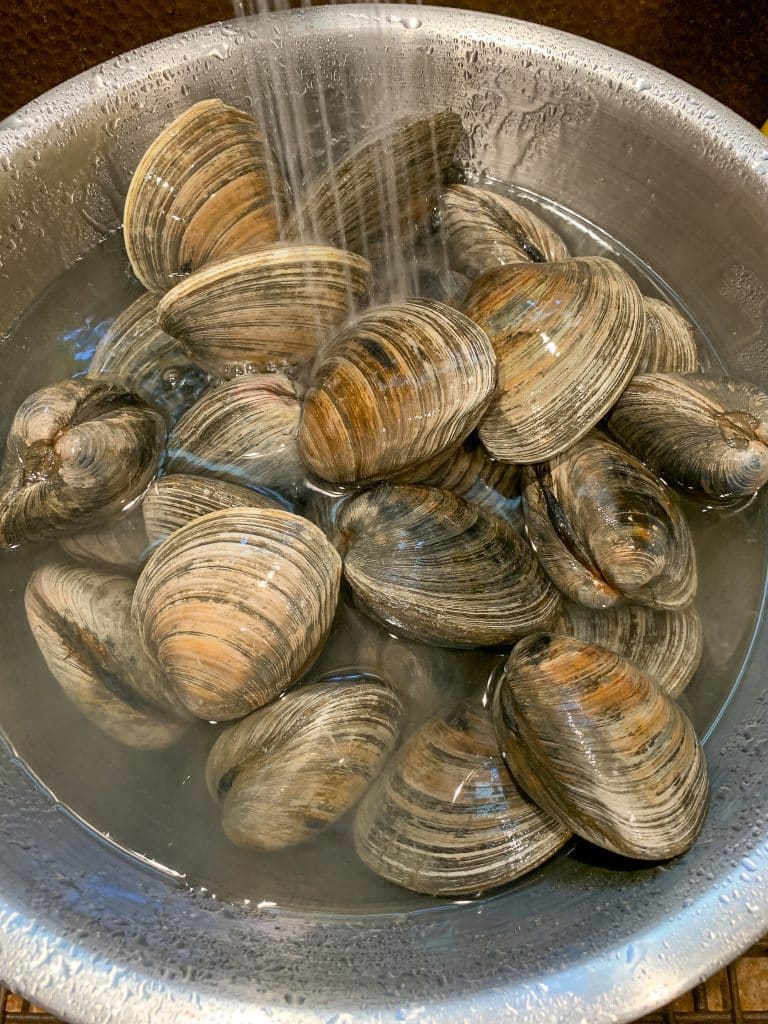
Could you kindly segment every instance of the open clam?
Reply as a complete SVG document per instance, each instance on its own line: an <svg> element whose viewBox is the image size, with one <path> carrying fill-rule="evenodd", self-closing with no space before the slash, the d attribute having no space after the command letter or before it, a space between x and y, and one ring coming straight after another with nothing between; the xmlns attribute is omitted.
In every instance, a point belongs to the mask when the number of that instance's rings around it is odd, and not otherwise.
<svg viewBox="0 0 768 1024"><path fill-rule="evenodd" d="M658 299L643 297L646 319L645 348L636 370L636 374L677 372L686 373L696 371L698 366L698 352L693 328L686 318L670 304Z"/></svg>
<svg viewBox="0 0 768 1024"><path fill-rule="evenodd" d="M253 250L278 239L288 192L267 143L253 118L215 98L194 104L166 127L148 148L136 168L127 193L124 211L124 243L135 274L149 291L162 292L175 284L179 277L219 259Z"/></svg>
<svg viewBox="0 0 768 1024"><path fill-rule="evenodd" d="M304 684L226 730L211 748L206 774L209 791L222 805L222 824L227 837L236 844L262 850L279 850L315 837L357 803L395 744L403 711L399 699L379 677L353 674Z"/></svg>
<svg viewBox="0 0 768 1024"><path fill-rule="evenodd" d="M675 495L636 459L595 430L549 463L526 468L523 503L527 532L532 545L551 580L571 600L595 608L607 608L623 599L657 608L676 609L688 607L695 595L697 579L694 549L690 533Z"/></svg>
<svg viewBox="0 0 768 1024"><path fill-rule="evenodd" d="M23 402L11 423L0 479L0 547L13 547L20 543L52 538L102 525L140 496L156 472L165 437L163 417L133 392L109 382L80 379L68 380L39 389Z"/></svg>
<svg viewBox="0 0 768 1024"><path fill-rule="evenodd" d="M686 490L717 498L728 498L753 494L768 481L768 394L753 384L727 377L721 378L700 374L653 373L635 377L606 421L610 431L623 445L669 483Z"/></svg>
<svg viewBox="0 0 768 1024"><path fill-rule="evenodd" d="M150 556L137 583L133 604L134 617L150 655L158 662L184 704L197 716L216 721L239 717L267 703L294 683L316 658L330 630L336 608L341 572L341 559L320 530L306 520L280 509L235 508L210 513L174 531Z"/></svg>
<svg viewBox="0 0 768 1024"><path fill-rule="evenodd" d="M397 753L363 799L355 816L355 847L362 860L380 876L407 888L432 895L474 895L507 883L545 862L570 838L570 830L543 811L521 792L501 759L489 711L468 700L436 716L422 726Z"/></svg>
<svg viewBox="0 0 768 1024"><path fill-rule="evenodd" d="M654 681L633 664L606 649L571 637L535 634L521 640L512 653L494 696L493 707L499 741L510 769L520 785L535 802L583 838L618 854L646 860L659 860L681 854L693 844L705 819L709 796L706 761L693 726L681 709Z"/></svg>
<svg viewBox="0 0 768 1024"><path fill-rule="evenodd" d="M643 351L645 324L642 296L632 279L614 262L597 256L552 263L517 263L488 271L474 282L464 304L464 313L487 331L498 358L498 390L478 430L483 443L493 457L513 463L535 463L554 457L584 435L613 405L632 376Z"/></svg>
<svg viewBox="0 0 768 1024"><path fill-rule="evenodd" d="M149 540L145 528L141 502L137 502L131 510L120 514L100 527L61 539L61 546L68 555L76 560L118 573L133 574L140 568L149 547Z"/></svg>

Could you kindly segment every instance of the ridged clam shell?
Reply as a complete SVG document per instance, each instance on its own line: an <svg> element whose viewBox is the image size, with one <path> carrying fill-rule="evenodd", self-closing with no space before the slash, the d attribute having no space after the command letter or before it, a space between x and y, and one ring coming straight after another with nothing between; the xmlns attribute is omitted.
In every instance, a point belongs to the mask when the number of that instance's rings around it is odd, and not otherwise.
<svg viewBox="0 0 768 1024"><path fill-rule="evenodd" d="M644 297L643 301L646 317L646 330L644 351L636 370L636 374L677 372L686 373L696 371L698 366L698 354L693 327L681 313L668 303L657 299Z"/></svg>
<svg viewBox="0 0 768 1024"><path fill-rule="evenodd" d="M148 290L162 293L185 274L224 257L251 251L277 239L288 192L263 136L252 117L213 98L194 104L165 128L146 150L134 173L126 196L123 225L126 249L135 274Z"/></svg>
<svg viewBox="0 0 768 1024"><path fill-rule="evenodd" d="M444 490L417 486L383 484L346 502L339 515L338 525L345 544L344 569L346 579L369 611L404 635L443 646L489 646L508 643L549 622L558 611L559 599L526 543L502 520Z"/></svg>
<svg viewBox="0 0 768 1024"><path fill-rule="evenodd" d="M440 200L441 224L453 267L472 279L493 268L511 263L557 261L568 259L569 254L564 242L555 231L534 213L507 197L479 188L467 185L454 185L446 189Z"/></svg>
<svg viewBox="0 0 768 1024"><path fill-rule="evenodd" d="M403 710L399 700L382 680L372 676L354 675L304 684L223 732L209 754L206 776L210 794L222 804L222 824L227 837L236 844L262 850L279 850L313 838L357 804L396 742Z"/></svg>
<svg viewBox="0 0 768 1024"><path fill-rule="evenodd" d="M559 589L571 600L595 608L606 608L622 599L653 607L673 610L688 607L695 595L697 579L695 556L691 535L675 495L659 481L640 462L595 430L548 464L526 468L523 504L528 537L543 567Z"/></svg>
<svg viewBox="0 0 768 1024"><path fill-rule="evenodd" d="M133 392L112 383L79 378L40 388L21 404L10 427L0 480L0 547L12 547L20 543L53 538L102 525L141 495L155 474L165 438L164 419Z"/></svg>
<svg viewBox="0 0 768 1024"><path fill-rule="evenodd" d="M362 860L376 873L400 886L431 895L473 895L501 886L530 871L548 859L569 839L571 832L540 809L522 793L503 764L488 711L466 701L424 724L396 755L362 801L355 817L355 847Z"/></svg>
<svg viewBox="0 0 768 1024"><path fill-rule="evenodd" d="M366 256L390 236L390 244L408 234L432 209L446 173L451 164L461 136L461 120L457 114L445 111L419 119L404 119L382 128L353 148L339 161L311 182L297 201L294 211L285 228L284 237L327 242Z"/></svg>
<svg viewBox="0 0 768 1024"><path fill-rule="evenodd" d="M693 844L702 826L708 806L709 790L705 758L692 724L676 703L636 666L610 651L571 637L537 634L525 638L514 648L494 697L494 715L500 742L508 764L520 785L538 804L584 838L618 854L646 860L659 860L681 854Z"/></svg>
<svg viewBox="0 0 768 1024"><path fill-rule="evenodd" d="M212 478L185 474L171 474L154 480L144 497L142 505L143 518L149 543L156 544L166 539L171 533L195 519L214 511L236 508L285 508L275 497L225 481Z"/></svg>
<svg viewBox="0 0 768 1024"><path fill-rule="evenodd" d="M245 369L250 372L311 360L322 338L343 323L368 292L372 273L368 261L353 253L321 245L276 244L204 267L179 283L160 300L158 312L160 326L179 341L190 357L218 377L231 377Z"/></svg>
<svg viewBox="0 0 768 1024"><path fill-rule="evenodd" d="M294 386L289 379L276 373L237 378L208 391L179 421L168 438L168 458L165 468L168 474L186 473L211 476L234 483L268 488L289 496L294 494L305 473L298 454L296 440L300 409Z"/></svg>
<svg viewBox="0 0 768 1024"><path fill-rule="evenodd" d="M305 464L320 477L333 482L350 482L382 478L412 464L423 461L456 447L477 423L491 398L496 380L495 356L485 333L455 309L433 300L418 299L372 308L342 330L323 349L304 402L299 432L299 449Z"/></svg>
<svg viewBox="0 0 768 1024"><path fill-rule="evenodd" d="M141 503L137 503L129 512L122 513L100 527L62 539L61 546L68 555L76 560L118 573L133 574L137 572L149 548L149 541L145 528Z"/></svg>
<svg viewBox="0 0 768 1024"><path fill-rule="evenodd" d="M612 406L633 374L643 351L645 324L642 296L632 279L613 261L598 257L584 257L556 263L516 263L487 272L474 282L464 305L464 313L487 331L498 357L498 390L478 430L483 444L494 457L513 463L535 463L551 458L583 436Z"/></svg>
<svg viewBox="0 0 768 1024"><path fill-rule="evenodd" d="M341 572L341 559L322 533L308 521L283 510L239 508L210 513L175 531L152 553L138 580L132 610L148 651L164 671L183 703L196 715L213 721L239 717L270 701L297 680L316 658L330 630L337 602Z"/></svg>
<svg viewBox="0 0 768 1024"><path fill-rule="evenodd" d="M703 630L700 616L694 607L679 611L666 611L635 605L621 605L603 610L595 610L569 602L564 602L562 615L554 628L554 632L562 632L613 651L634 664L653 679L669 696L676 697L682 693L695 673L701 660L703 648Z"/></svg>
<svg viewBox="0 0 768 1024"><path fill-rule="evenodd" d="M700 374L658 374L643 374L634 379L607 420L610 431L622 444L668 482L686 490L718 498L727 498L753 494L768 480L768 394L751 383L730 378L721 378Z"/></svg>
<svg viewBox="0 0 768 1024"><path fill-rule="evenodd" d="M175 742L181 734L185 713L156 667L143 652L131 620L131 603L134 585L131 579L86 568L51 563L35 570L29 580L25 594L25 605L30 628L50 670L65 694L90 721L121 743L137 748L160 748Z"/></svg>

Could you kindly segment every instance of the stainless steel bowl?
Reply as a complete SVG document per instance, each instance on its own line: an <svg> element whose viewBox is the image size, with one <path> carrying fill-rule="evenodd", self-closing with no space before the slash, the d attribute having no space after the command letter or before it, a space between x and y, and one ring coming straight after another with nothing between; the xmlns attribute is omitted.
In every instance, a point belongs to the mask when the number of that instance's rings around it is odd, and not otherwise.
<svg viewBox="0 0 768 1024"><path fill-rule="evenodd" d="M553 879L545 871L514 892L476 903L428 908L412 914L343 916L228 905L209 893L194 892L98 841L39 787L9 746L0 750L0 965L6 982L75 1022L241 1021L524 1021L528 1024L626 1021L674 996L739 953L768 926L768 638L759 597L747 611L758 621L726 708L706 740L714 798L703 836L690 854L667 866L632 873L574 861ZM704 331L717 339L722 356L734 371L768 384L768 141L722 106L658 70L595 44L540 27L476 13L427 8L384 6L324 8L239 24L215 25L166 40L112 61L54 90L7 120L0 131L0 333L55 278L118 224L124 187L140 151L163 122L197 98L216 94L242 104L271 65L285 69L272 41L278 34L308 74L326 75L331 119L337 117L342 87L353 99L375 83L371 44L387 43L392 95L402 111L448 105L464 115L476 168L556 198L622 240L686 299ZM3 335L2 377L24 358ZM14 638L6 639L0 677L18 660ZM766 552L759 544L754 552L763 580ZM35 707L29 707L27 732L34 733Z"/></svg>

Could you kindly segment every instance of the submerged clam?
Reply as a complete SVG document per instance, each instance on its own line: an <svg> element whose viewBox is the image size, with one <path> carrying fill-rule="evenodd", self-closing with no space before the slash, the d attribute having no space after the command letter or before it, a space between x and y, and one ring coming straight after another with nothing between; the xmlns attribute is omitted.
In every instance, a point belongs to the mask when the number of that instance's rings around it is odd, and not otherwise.
<svg viewBox="0 0 768 1024"><path fill-rule="evenodd" d="M643 351L645 324L642 296L632 279L613 261L597 257L585 257L554 263L517 263L486 272L473 283L464 305L464 313L487 331L498 358L498 390L478 430L483 443L493 457L515 463L536 463L553 457L584 435L613 405L632 376Z"/></svg>
<svg viewBox="0 0 768 1024"><path fill-rule="evenodd" d="M570 838L570 830L544 812L520 791L502 760L488 711L468 700L435 717L422 726L397 753L360 804L355 819L355 846L360 857L373 871L392 882L418 892L434 895L474 895L507 883L547 861Z"/></svg>
<svg viewBox="0 0 768 1024"><path fill-rule="evenodd" d="M698 352L693 328L686 318L675 308L662 300L644 297L643 301L646 317L645 345L643 354L636 370L636 374L677 372L686 373L696 371L698 364Z"/></svg>
<svg viewBox="0 0 768 1024"><path fill-rule="evenodd" d="M459 647L503 645L549 623L558 610L559 599L528 546L506 522L447 491L427 487L383 484L346 502L337 517L344 553L344 574L351 587L374 617L387 623L404 635L438 645Z"/></svg>
<svg viewBox="0 0 768 1024"><path fill-rule="evenodd" d="M557 261L568 259L569 254L564 242L554 230L536 215L510 198L479 188L466 185L453 185L444 192L440 200L441 225L450 256L452 266L472 279L493 268L511 263Z"/></svg>
<svg viewBox="0 0 768 1024"><path fill-rule="evenodd" d="M217 260L256 249L278 239L288 192L266 141L252 117L213 98L194 104L166 127L147 149L134 172L126 197L123 228L126 248L134 273L149 291L164 292L181 276Z"/></svg>
<svg viewBox="0 0 768 1024"><path fill-rule="evenodd" d="M220 377L230 377L243 370L262 370L285 364L304 363L311 359L324 335L341 325L370 289L371 269L366 259L352 253L321 245L276 244L202 268L179 283L160 300L158 311L160 326L180 342L193 360Z"/></svg>
<svg viewBox="0 0 768 1024"><path fill-rule="evenodd" d="M355 806L397 741L403 706L389 687L378 677L354 674L305 684L224 731L210 751L206 775L210 794L222 804L222 824L227 837L238 845L272 852L313 838Z"/></svg>
<svg viewBox="0 0 768 1024"><path fill-rule="evenodd" d="M176 530L152 553L138 580L132 610L148 651L161 667L185 705L200 718L221 720L239 717L268 702L294 683L316 658L331 628L339 591L342 561L318 528L296 515L277 509L234 508L210 513Z"/></svg>
<svg viewBox="0 0 768 1024"><path fill-rule="evenodd" d="M491 398L496 381L495 356L485 333L458 311L434 300L417 299L373 308L356 319L324 347L304 402L299 431L299 448L305 464L320 477L333 482L351 482L381 478L454 449L476 425Z"/></svg>
<svg viewBox="0 0 768 1024"><path fill-rule="evenodd" d="M11 547L24 542L48 539L101 525L140 496L155 474L165 438L164 419L133 392L113 383L81 379L68 380L39 389L21 404L10 427L0 481L0 547Z"/></svg>
<svg viewBox="0 0 768 1024"><path fill-rule="evenodd" d="M65 694L87 718L119 742L137 748L160 748L175 742L184 727L185 710L176 699L156 666L141 649L131 618L131 604L134 585L131 579L86 568L53 563L38 568L29 579L25 594L26 611L31 631L50 670Z"/></svg>
<svg viewBox="0 0 768 1024"><path fill-rule="evenodd" d="M523 504L528 537L550 579L571 600L595 608L607 608L623 599L657 608L674 609L687 608L695 595L697 579L694 549L689 530L674 494L636 459L595 430L547 464L526 468Z"/></svg>
<svg viewBox="0 0 768 1024"><path fill-rule="evenodd" d="M582 837L617 854L647 860L659 860L681 854L693 844L702 826L708 806L709 790L705 757L692 724L676 703L634 664L603 648L571 637L536 634L521 640L512 653L494 696L494 715L500 744L508 764L517 781L534 801Z"/></svg>
<svg viewBox="0 0 768 1024"><path fill-rule="evenodd" d="M668 482L686 490L717 498L727 498L753 494L768 481L768 394L751 383L726 377L720 378L702 374L650 373L635 377L606 421L610 431L622 444Z"/></svg>
<svg viewBox="0 0 768 1024"><path fill-rule="evenodd" d="M66 553L78 561L88 563L114 572L130 574L137 572L148 550L149 542L145 528L141 502L137 503L132 509L117 516L103 525L62 539L61 546Z"/></svg>

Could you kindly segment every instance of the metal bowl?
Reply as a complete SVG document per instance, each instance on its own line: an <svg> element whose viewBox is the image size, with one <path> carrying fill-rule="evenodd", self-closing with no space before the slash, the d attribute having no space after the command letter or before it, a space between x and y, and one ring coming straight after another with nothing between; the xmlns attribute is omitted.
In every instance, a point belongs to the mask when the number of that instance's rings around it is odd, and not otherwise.
<svg viewBox="0 0 768 1024"><path fill-rule="evenodd" d="M701 839L688 856L646 871L612 871L602 864L571 860L554 878L544 871L510 893L465 905L440 905L407 914L276 913L272 908L228 904L210 893L191 890L96 838L41 789L9 744L0 749L0 967L8 984L73 1021L525 1021L526 1024L626 1021L675 996L746 948L768 926L768 631L762 624L762 587L745 612L756 625L733 674L731 698L706 739L713 786L713 805ZM687 300L704 332L716 338L726 366L742 375L768 383L768 142L729 110L656 69L580 38L502 18L429 7L330 7L207 28L169 39L116 59L52 91L7 120L0 131L0 275L3 283L2 336L4 386L21 359L3 333L34 297L118 223L124 188L139 154L161 124L197 98L216 94L242 105L269 68L286 71L273 40L279 38L301 66L327 78L331 119L338 115L333 89L355 98L372 85L372 44L389 46L391 93L403 110L448 105L461 112L470 130L475 168L555 198L623 241ZM6 629L0 676L19 663L16 642ZM765 548L755 545L754 560L764 581ZM34 737L35 707L27 709L27 738Z"/></svg>

